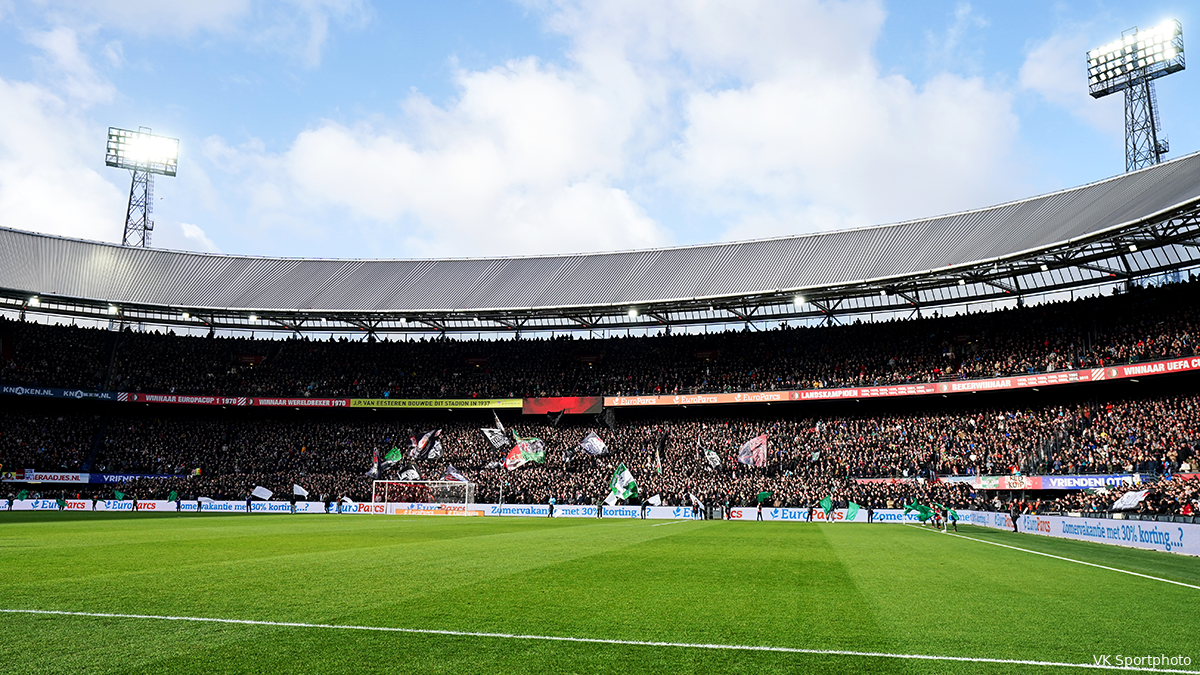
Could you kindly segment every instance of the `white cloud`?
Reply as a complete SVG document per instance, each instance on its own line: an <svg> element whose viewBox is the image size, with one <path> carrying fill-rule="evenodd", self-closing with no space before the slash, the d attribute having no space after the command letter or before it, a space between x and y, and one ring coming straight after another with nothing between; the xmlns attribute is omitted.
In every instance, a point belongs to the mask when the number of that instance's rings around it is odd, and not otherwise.
<svg viewBox="0 0 1200 675"><path fill-rule="evenodd" d="M886 17L877 2L784 3L751 2L702 4L630 3L565 9L569 28L581 31L579 59L584 62L603 58L614 42L621 44L636 72L674 67L688 76L681 89L677 142L654 155L659 179L687 203L733 220L725 237L792 233L923 216L990 203L1020 194L1012 178L1010 149L1019 128L1008 93L981 80L942 73L920 87L899 75L882 76L871 54ZM959 6L957 35L981 22L966 5Z"/></svg>
<svg viewBox="0 0 1200 675"><path fill-rule="evenodd" d="M59 88L70 97L86 105L111 102L116 90L109 81L97 74L84 53L80 50L78 35L74 29L59 26L49 31L30 33L27 40L40 49L45 55L43 62L50 79L56 82Z"/></svg>
<svg viewBox="0 0 1200 675"><path fill-rule="evenodd" d="M94 127L82 118L78 106L37 85L0 79L0 116L5 122L0 128L0 226L68 236L113 241L120 241L126 197L91 168L97 164L95 152L103 150L104 132L97 135Z"/></svg>
<svg viewBox="0 0 1200 675"><path fill-rule="evenodd" d="M1022 88L1037 93L1051 104L1064 108L1096 129L1118 135L1123 134L1123 116L1119 113L1113 114L1121 105L1121 96L1115 95L1096 100L1087 93L1087 73L1084 55L1089 47L1087 37L1081 33L1056 34L1035 45L1029 51L1019 71L1019 83Z"/></svg>
<svg viewBox="0 0 1200 675"><path fill-rule="evenodd" d="M181 223L180 226L184 238L192 245L187 248L192 250L196 250L213 253L221 253L220 249L205 232L203 229L196 225L189 223Z"/></svg>
<svg viewBox="0 0 1200 675"><path fill-rule="evenodd" d="M968 70L976 70L982 55L978 47L972 45L971 37L972 31L979 30L987 27L989 22L986 18L976 13L969 3L959 2L955 7L950 24L943 33L926 32L925 37L927 56L932 66L942 69L960 69L965 66Z"/></svg>
<svg viewBox="0 0 1200 675"><path fill-rule="evenodd" d="M625 143L634 133L629 107L640 105L636 96L576 71L561 71L526 58L482 72L459 72L460 97L450 108L440 108L416 94L404 102L404 119L393 127L365 124L351 127L328 121L300 134L285 153L270 156L257 148L231 148L216 140L207 144L210 157L258 177L247 188L261 214L294 207L313 208L336 205L363 219L395 227L392 238L405 246L404 254L451 255L624 248L665 243L664 233L614 181L626 167Z"/></svg>
<svg viewBox="0 0 1200 675"><path fill-rule="evenodd" d="M440 107L416 93L403 100L399 117L351 123L324 121L298 135L287 149L275 152L254 144L233 148L218 138L208 143L208 154L234 170L262 228L321 237L311 214L348 213L342 225L386 246L385 255L453 255L594 250L795 233L926 216L1024 196L1010 152L1019 129L1008 92L983 80L943 73L918 86L902 76L881 74L871 54L886 17L876 2L641 2L620 0L604 3L560 3L547 8L546 25L570 39L567 64L556 67L528 57L485 70L457 72L458 97ZM680 205L685 217L723 221L722 231L696 234L678 222L673 233L656 223L640 204L657 201ZM965 26L980 23L965 5L957 20Z"/></svg>
<svg viewBox="0 0 1200 675"><path fill-rule="evenodd" d="M371 15L365 0L285 0L281 3L262 0L206 0L202 2L165 2L161 0L38 0L35 4L51 25L78 27L96 27L145 38L186 38L201 34L217 35L259 48L292 56L311 68L319 64L333 23L348 29L362 28Z"/></svg>

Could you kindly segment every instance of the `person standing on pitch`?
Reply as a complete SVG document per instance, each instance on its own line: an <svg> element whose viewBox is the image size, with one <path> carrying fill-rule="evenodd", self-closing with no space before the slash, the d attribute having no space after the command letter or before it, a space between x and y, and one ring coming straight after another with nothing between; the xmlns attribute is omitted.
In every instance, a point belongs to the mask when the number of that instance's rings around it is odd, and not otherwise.
<svg viewBox="0 0 1200 675"><path fill-rule="evenodd" d="M763 521L762 512L762 503L760 500L757 505L756 516L756 521Z"/></svg>
<svg viewBox="0 0 1200 675"><path fill-rule="evenodd" d="M1016 500L1013 500L1010 504L1010 517L1014 533L1019 532L1018 528L1018 524L1020 513Z"/></svg>
<svg viewBox="0 0 1200 675"><path fill-rule="evenodd" d="M548 513L547 517L553 517L554 512L555 502L556 501L554 496L550 496L548 500Z"/></svg>

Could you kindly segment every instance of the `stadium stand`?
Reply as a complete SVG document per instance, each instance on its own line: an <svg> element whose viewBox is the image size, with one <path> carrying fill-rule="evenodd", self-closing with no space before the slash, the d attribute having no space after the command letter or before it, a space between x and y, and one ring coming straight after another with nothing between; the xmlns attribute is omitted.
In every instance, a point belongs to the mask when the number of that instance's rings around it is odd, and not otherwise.
<svg viewBox="0 0 1200 675"><path fill-rule="evenodd" d="M1196 281L1151 289L1134 288L1126 293L989 313L841 326L608 339L372 341L184 337L160 332L109 331L0 320L0 332L12 346L13 357L0 363L0 382L13 385L232 396L386 397L423 398L669 394L793 389L929 382L1076 369L1194 355L1198 333Z"/></svg>

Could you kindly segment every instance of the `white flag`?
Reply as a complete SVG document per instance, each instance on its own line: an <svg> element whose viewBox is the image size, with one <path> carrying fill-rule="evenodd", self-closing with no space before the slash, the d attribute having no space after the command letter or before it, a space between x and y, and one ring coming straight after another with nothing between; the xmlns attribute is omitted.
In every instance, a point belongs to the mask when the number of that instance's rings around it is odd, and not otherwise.
<svg viewBox="0 0 1200 675"><path fill-rule="evenodd" d="M615 504L618 498L615 494L610 493L604 501L604 504L612 506L611 505Z"/></svg>
<svg viewBox="0 0 1200 675"><path fill-rule="evenodd" d="M352 499L348 497L343 497L342 496L341 501L346 503L348 504L352 504L354 503Z"/></svg>
<svg viewBox="0 0 1200 675"><path fill-rule="evenodd" d="M598 456L606 454L608 450L606 445L593 430L586 435L579 443L579 447L583 449L588 454L594 456Z"/></svg>
<svg viewBox="0 0 1200 675"><path fill-rule="evenodd" d="M198 497L197 501L202 503L213 502L214 500L208 497Z"/></svg>
<svg viewBox="0 0 1200 675"><path fill-rule="evenodd" d="M481 428L481 431L485 436L490 444L496 449L502 449L510 447L507 436L500 428Z"/></svg>
<svg viewBox="0 0 1200 675"><path fill-rule="evenodd" d="M260 499L267 500L271 498L273 494L273 492L265 488L257 485L250 495L260 498Z"/></svg>
<svg viewBox="0 0 1200 675"><path fill-rule="evenodd" d="M1121 496L1112 506L1112 510L1127 510L1135 508L1144 498L1149 491L1145 490L1128 492Z"/></svg>
<svg viewBox="0 0 1200 675"><path fill-rule="evenodd" d="M661 497L656 494L648 499L647 502L654 506L661 506Z"/></svg>
<svg viewBox="0 0 1200 675"><path fill-rule="evenodd" d="M309 492L304 488L298 484L294 484L293 489L293 494L298 496L307 497L309 496Z"/></svg>

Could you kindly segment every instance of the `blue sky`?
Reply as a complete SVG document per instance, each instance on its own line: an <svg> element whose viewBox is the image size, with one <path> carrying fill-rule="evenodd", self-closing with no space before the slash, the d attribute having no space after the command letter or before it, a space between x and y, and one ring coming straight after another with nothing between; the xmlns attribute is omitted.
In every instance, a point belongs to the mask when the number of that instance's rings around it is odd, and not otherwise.
<svg viewBox="0 0 1200 675"><path fill-rule="evenodd" d="M1178 17L1187 36L1196 16L1187 2L760 2L755 1L370 3L365 0L212 0L196 3L155 0L0 1L0 225L111 242L120 240L130 176L102 165L106 127L148 127L181 140L180 175L156 181L154 246L242 254L336 257L480 256L607 250L763 237L878 224L980 207L1098 180L1124 171L1121 98L1091 99L1086 92L1084 53L1132 28ZM1158 82L1158 99L1173 158L1200 150L1196 74L1187 70Z"/></svg>

